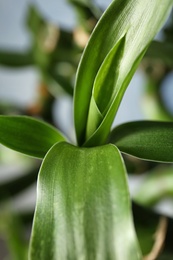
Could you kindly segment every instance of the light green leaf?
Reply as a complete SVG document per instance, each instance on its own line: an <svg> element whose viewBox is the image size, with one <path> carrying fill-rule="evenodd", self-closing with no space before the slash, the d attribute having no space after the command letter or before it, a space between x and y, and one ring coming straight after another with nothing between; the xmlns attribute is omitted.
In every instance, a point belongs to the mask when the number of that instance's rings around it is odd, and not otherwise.
<svg viewBox="0 0 173 260"><path fill-rule="evenodd" d="M119 90L108 111L106 115L103 119L101 123L97 129L94 133L84 144L84 146L89 147L91 147L97 144L98 145L103 144L107 141L110 131L111 126L115 116L115 111L117 111L119 107L120 103L126 89L125 85L126 86L128 86L129 83L139 63L139 62L145 51L145 50L143 51L134 63L131 70L127 76L122 86Z"/></svg>
<svg viewBox="0 0 173 260"><path fill-rule="evenodd" d="M0 116L0 143L14 150L34 157L43 158L49 149L57 142L64 141L65 139L61 133L57 129L46 123L42 121L35 119L31 117L23 116Z"/></svg>
<svg viewBox="0 0 173 260"><path fill-rule="evenodd" d="M95 79L93 88L93 92L89 109L86 138L87 139L98 127L102 121L104 116L109 108L109 104L112 100L113 94L114 96L116 91L116 87L114 90L114 82L118 81L117 77L119 69L119 64L123 53L125 42L125 37L124 35L113 48L110 52L105 59L98 72ZM114 66L114 70L111 69L112 66ZM92 105L95 104L94 106Z"/></svg>
<svg viewBox="0 0 173 260"><path fill-rule="evenodd" d="M160 0L147 0L143 1L139 0L114 0L104 14L98 23L83 54L78 70L76 81L74 106L76 134L79 146L86 143L86 147L92 145L93 141L88 139L94 139L96 145L103 144L107 137L112 123L124 93L148 45L158 31L165 20L172 5L173 1L169 0L164 1ZM123 35L126 35L126 38L123 54L118 64L119 68L117 72L116 65L111 66L112 74L116 72L113 89L116 89L111 97L111 99L107 104L109 108L103 118L106 123L100 122L99 130L99 134L97 133L98 125L89 136L86 136L86 131L89 113L90 104L93 94L94 83L99 70L108 54L120 40ZM107 59L108 67L111 59ZM104 124L104 127L100 127L102 123ZM106 84L105 86L105 94L106 92Z"/></svg>
<svg viewBox="0 0 173 260"><path fill-rule="evenodd" d="M129 154L137 157L142 159L155 161L168 162L173 162L173 123L171 122L144 121L139 121L137 122L131 122L123 124L115 128L112 132L110 136L110 142L115 144L119 148L121 152Z"/></svg>
<svg viewBox="0 0 173 260"><path fill-rule="evenodd" d="M64 260L69 259L98 260L114 259L118 260L141 259L141 255L136 238L131 215L131 208L125 168L120 154L117 148L112 145L107 145L94 148L79 148L66 143L60 143L53 146L44 159L39 175L37 191L37 203L31 239L29 259L32 260L40 259L45 260L50 259L55 260L59 259Z"/></svg>
<svg viewBox="0 0 173 260"><path fill-rule="evenodd" d="M153 170L149 172L148 172L139 188L134 197L134 200L138 203L145 206L151 206L153 205L162 199L168 197L173 197L173 167L171 166L160 166Z"/></svg>

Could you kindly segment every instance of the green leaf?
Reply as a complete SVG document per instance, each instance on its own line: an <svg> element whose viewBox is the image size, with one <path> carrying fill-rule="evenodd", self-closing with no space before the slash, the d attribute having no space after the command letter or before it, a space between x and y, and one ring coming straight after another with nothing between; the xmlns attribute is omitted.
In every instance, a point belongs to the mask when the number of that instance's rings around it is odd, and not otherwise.
<svg viewBox="0 0 173 260"><path fill-rule="evenodd" d="M118 80L117 79L116 77L118 74L121 57L122 57L125 43L125 37L124 35L113 48L107 56L104 61L99 70L95 79L94 85L93 88L93 92L90 105L88 117L87 127L86 140L98 127L103 119L103 117L106 113L109 107L109 103L112 101L113 93L115 96L116 88L114 90L114 82ZM116 66L114 70L111 69L112 66ZM96 122L96 125L93 123ZM105 91L105 87L106 85L106 89Z"/></svg>
<svg viewBox="0 0 173 260"><path fill-rule="evenodd" d="M9 52L5 50L0 50L0 65L11 67L16 67L16 68L20 67L29 66L34 64L34 61L31 53L27 51L27 52L24 53L20 52Z"/></svg>
<svg viewBox="0 0 173 260"><path fill-rule="evenodd" d="M149 47L146 53L146 57L158 59L162 60L166 65L172 68L173 66L173 47L172 43L167 42L163 42L153 41Z"/></svg>
<svg viewBox="0 0 173 260"><path fill-rule="evenodd" d="M137 122L131 122L123 124L115 128L112 132L110 136L110 142L115 144L120 150L120 151L142 159L154 161L169 162L173 162L173 123L171 122L144 121L139 121Z"/></svg>
<svg viewBox="0 0 173 260"><path fill-rule="evenodd" d="M76 134L79 146L86 143L86 146L92 146L94 142L98 145L103 144L106 140L112 123L124 93L148 45L158 31L165 20L172 5L173 1L169 0L164 1L160 0L147 1L135 0L114 0L104 14L98 23L83 54L78 70L76 81L74 106ZM106 58L120 40L123 35L126 35L125 46L122 46L123 54L118 64L119 68L117 72L116 68L116 64L111 66L111 74L115 73L115 81L113 81L113 89L117 89L116 90L108 103L109 107L108 112L103 117L104 127L101 127L102 122L100 123L99 135L97 132L98 127L96 124L96 128L90 135L90 137L86 136L86 131L89 113L90 104L93 94L94 83L99 70ZM107 59L107 66L110 66L111 59ZM93 140L86 142L91 137ZM105 89L104 93L106 93L106 83L105 85Z"/></svg>
<svg viewBox="0 0 173 260"><path fill-rule="evenodd" d="M134 197L134 200L138 203L145 206L151 206L153 205L162 199L168 197L173 197L173 167L171 166L160 166L155 169L149 172L148 172L139 188Z"/></svg>
<svg viewBox="0 0 173 260"><path fill-rule="evenodd" d="M104 260L108 259L125 260L134 259L132 260L142 259L135 233L131 213L131 208L125 168L120 154L117 148L112 145L107 145L94 148L79 148L66 143L60 143L53 146L44 159L39 175L37 197L37 203L31 239L30 250L30 260L40 259L45 260L50 259L54 260L59 259L63 260L68 259L86 259L94 260L97 259Z"/></svg>
<svg viewBox="0 0 173 260"><path fill-rule="evenodd" d="M49 149L57 142L65 140L62 134L56 129L50 125L42 121L34 119L35 118L24 116L0 116L0 143L14 150L34 157L43 158Z"/></svg>
<svg viewBox="0 0 173 260"><path fill-rule="evenodd" d="M38 10L35 6L31 4L28 9L27 18L27 19L26 23L28 27L32 33L34 35L38 37L38 34L40 30L40 28L43 28L44 27L46 22L44 18L43 18Z"/></svg>
<svg viewBox="0 0 173 260"><path fill-rule="evenodd" d="M131 70L127 76L122 86L119 90L118 93L113 101L113 102L106 115L103 119L101 123L97 129L94 133L84 144L84 146L89 147L91 147L97 144L103 144L107 141L110 131L111 126L115 116L115 111L117 111L119 107L120 103L126 89L126 85L127 87L129 83L139 63L139 62L145 51L146 50L144 50L137 59L134 63Z"/></svg>

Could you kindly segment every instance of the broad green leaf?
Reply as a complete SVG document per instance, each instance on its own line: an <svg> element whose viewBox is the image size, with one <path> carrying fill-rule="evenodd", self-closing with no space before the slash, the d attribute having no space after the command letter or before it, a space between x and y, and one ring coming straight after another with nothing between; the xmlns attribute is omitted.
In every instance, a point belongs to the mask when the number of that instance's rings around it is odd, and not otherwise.
<svg viewBox="0 0 173 260"><path fill-rule="evenodd" d="M115 144L119 148L121 152L126 153L139 158L147 160L166 162L173 162L173 123L171 122L144 121L140 121L136 122L131 122L123 124L115 128L112 132L110 136L110 142Z"/></svg>
<svg viewBox="0 0 173 260"><path fill-rule="evenodd" d="M145 206L151 206L153 205L162 199L166 197L173 197L173 167L171 166L160 166L162 167L158 167L152 171L148 172L142 183L139 187L139 188L134 197L134 200L138 203Z"/></svg>
<svg viewBox="0 0 173 260"><path fill-rule="evenodd" d="M20 67L29 66L34 64L34 61L31 53L27 51L26 53L18 52L9 52L5 50L0 50L0 65L11 67L16 67L16 68Z"/></svg>
<svg viewBox="0 0 173 260"><path fill-rule="evenodd" d="M84 52L79 66L76 81L74 106L76 134L79 146L86 143L86 146L92 146L94 141L96 145L103 144L106 140L112 123L124 93L148 45L158 31L165 20L172 5L173 1L169 0L164 1L160 0L147 0L143 1L139 0L114 0L103 15L96 27ZM110 52L119 41L123 35L126 35L125 44L123 54L119 63L119 69L117 72L115 67L111 65L111 75L116 74L113 88L117 90L112 92L115 94L110 98L112 102L108 102L109 107L108 112L104 115L103 120L100 124L98 132L97 133L98 125L86 139L86 131L89 113L90 102L93 97L94 82L101 66ZM110 58L107 61L109 67ZM106 95L106 84L104 94ZM91 138L93 140L86 141ZM103 123L104 127L101 126Z"/></svg>
<svg viewBox="0 0 173 260"><path fill-rule="evenodd" d="M149 47L146 53L146 57L158 59L162 60L166 65L172 68L173 66L173 44L168 42L163 42L153 41Z"/></svg>
<svg viewBox="0 0 173 260"><path fill-rule="evenodd" d="M117 148L112 145L107 145L94 148L79 148L66 143L60 143L54 145L47 154L43 162L39 175L37 191L37 202L31 239L29 258L31 260L41 259L64 260L69 259L98 260L114 259L118 260L141 259L141 255L136 238L131 215L131 208L125 168L120 154Z"/></svg>
<svg viewBox="0 0 173 260"><path fill-rule="evenodd" d="M42 121L35 119L31 117L23 116L0 116L0 143L14 150L34 157L43 158L49 149L57 142L65 140L62 134L56 129L50 125Z"/></svg>

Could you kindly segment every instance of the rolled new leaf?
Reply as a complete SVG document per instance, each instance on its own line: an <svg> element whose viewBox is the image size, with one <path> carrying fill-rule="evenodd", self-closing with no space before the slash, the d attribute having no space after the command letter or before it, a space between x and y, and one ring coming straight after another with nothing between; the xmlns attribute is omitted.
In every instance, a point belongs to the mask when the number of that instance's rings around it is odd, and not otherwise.
<svg viewBox="0 0 173 260"><path fill-rule="evenodd" d="M173 123L171 122L144 121L140 121L136 122L131 122L123 124L115 128L112 132L110 136L110 142L114 144L118 147L121 152L126 153L139 158L147 160L165 162L173 162Z"/></svg>
<svg viewBox="0 0 173 260"><path fill-rule="evenodd" d="M13 150L38 158L43 158L50 148L57 142L64 141L65 137L55 128L48 124L40 120L35 119L31 117L23 116L0 116L0 143L4 145Z"/></svg>
<svg viewBox="0 0 173 260"><path fill-rule="evenodd" d="M133 75L149 44L165 20L173 4L173 0L147 0L143 1L139 0L114 0L103 15L95 28L82 57L78 70L76 81L74 107L76 135L79 145L90 146L104 144L109 134L110 129L124 93ZM118 52L119 56L117 57L118 61L112 64L114 58L112 54L116 56L117 52L115 50L121 39L125 34L125 43L119 45ZM87 125L93 115L99 115L95 119L97 123L94 128L89 126L89 131L86 132L88 125ZM95 95L95 86L96 78L99 78L99 84L104 86L104 90L101 86L99 95ZM102 79L103 71L99 76L100 69L104 64L105 75ZM91 112L90 105L94 98L96 106L92 106ZM101 101L102 98L107 101L103 108ZM107 87L105 80L108 76L107 82L112 84ZM103 118L100 121L100 115L97 110L102 114ZM107 88L111 88L111 96L109 89Z"/></svg>
<svg viewBox="0 0 173 260"><path fill-rule="evenodd" d="M82 259L87 260L107 260L117 260L142 259L132 221L130 201L125 168L120 154L118 150L115 146L111 145L102 146L94 148L79 148L66 143L62 142L53 146L46 156L41 167L39 175L37 191L37 202L31 239L29 254L29 259L32 260L42 259L61 260L73 259L78 260Z"/></svg>

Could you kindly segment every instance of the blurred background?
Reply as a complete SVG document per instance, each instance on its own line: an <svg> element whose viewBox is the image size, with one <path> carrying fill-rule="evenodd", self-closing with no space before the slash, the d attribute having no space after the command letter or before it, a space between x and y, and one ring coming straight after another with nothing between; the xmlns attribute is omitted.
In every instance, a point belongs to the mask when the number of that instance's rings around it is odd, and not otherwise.
<svg viewBox="0 0 173 260"><path fill-rule="evenodd" d="M76 70L83 50L94 27L102 13L109 4L110 0L85 1L45 0L38 0L34 1L28 0L0 0L0 114L9 115L27 115L40 118L56 126L63 132L75 143L75 137L73 123L73 109L72 96ZM35 203L36 193L36 181L39 168L41 162L0 146L0 259L26 259L27 249ZM155 40L151 45L144 59L132 80L125 95L114 123L114 126L123 122L146 119L172 121L173 117L173 75L172 71L173 63L173 18L172 13L164 28L157 36ZM173 191L173 168L171 164L158 164L139 160L131 157L125 156L124 158L127 166L131 195L134 201L133 209L136 226L144 254L149 254L155 243L155 238L150 239L159 226L161 215L166 216L168 226L172 227L173 205L172 201ZM165 230L165 251L162 258L157 259L172 259L167 257L173 257L173 253L170 249L170 231ZM147 221L143 220L143 216L148 216Z"/></svg>

